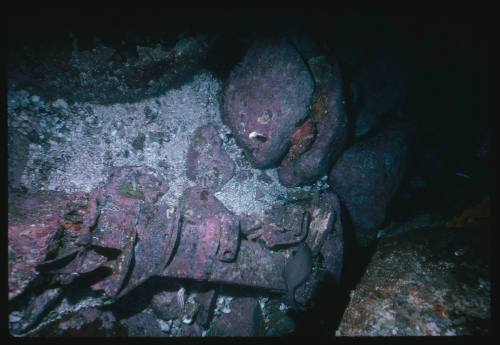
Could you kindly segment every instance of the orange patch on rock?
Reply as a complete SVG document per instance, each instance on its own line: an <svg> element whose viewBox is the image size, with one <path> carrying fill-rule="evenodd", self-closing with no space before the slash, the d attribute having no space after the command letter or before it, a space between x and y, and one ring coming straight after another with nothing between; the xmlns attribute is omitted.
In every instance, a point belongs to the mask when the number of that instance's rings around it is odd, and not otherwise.
<svg viewBox="0 0 500 345"><path fill-rule="evenodd" d="M291 138L292 145L287 155L286 160L294 160L303 153L309 149L311 145L314 140L316 134L316 130L315 126L312 121L313 120L308 119L294 132Z"/></svg>

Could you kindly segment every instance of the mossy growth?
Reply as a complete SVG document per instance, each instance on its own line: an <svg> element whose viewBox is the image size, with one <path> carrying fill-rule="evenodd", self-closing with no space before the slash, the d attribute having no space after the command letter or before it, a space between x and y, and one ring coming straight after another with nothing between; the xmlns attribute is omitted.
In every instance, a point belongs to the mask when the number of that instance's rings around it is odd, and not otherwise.
<svg viewBox="0 0 500 345"><path fill-rule="evenodd" d="M142 192L138 187L136 183L133 183L129 181L127 181L120 185L119 189L119 193L124 196L133 198L142 199L144 197Z"/></svg>

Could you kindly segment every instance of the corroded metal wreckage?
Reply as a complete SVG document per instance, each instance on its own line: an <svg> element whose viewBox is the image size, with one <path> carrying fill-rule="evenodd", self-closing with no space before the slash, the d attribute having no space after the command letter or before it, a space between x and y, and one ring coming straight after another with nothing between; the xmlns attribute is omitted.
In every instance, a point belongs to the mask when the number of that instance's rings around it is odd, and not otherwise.
<svg viewBox="0 0 500 345"><path fill-rule="evenodd" d="M61 203L62 211L58 219L54 221L52 234L45 241L47 247L45 260L38 260L36 267L39 276L49 277L47 288L58 289L57 297L61 295L60 288L78 281L79 285L89 285L90 289L103 296L107 304L112 304L153 277L174 281L191 281L199 286L208 283L212 286L238 286L281 295L293 305L306 306L321 279L321 274L311 272L313 265L322 268L313 272L329 272L338 278L343 248L338 198L332 193L326 192L311 200L308 205L287 205L291 216L285 215L286 223L278 224L268 223L249 215L236 215L227 209L214 195L212 189L199 186L186 188L175 210L158 204L158 200L168 189L168 183L151 168L132 166L113 169L107 184L86 195L65 196L67 203ZM208 290L210 297L201 309L198 301L192 315L198 313L202 324L206 324L210 316L212 301L215 297L213 287ZM295 265L296 256L285 254L297 248L308 247L308 261ZM18 330L21 334L34 326L40 317L36 316L30 325ZM182 295L182 311L190 308ZM16 280L9 279L9 284L16 284ZM206 293L199 293L198 300ZM293 294L289 291L293 284Z"/></svg>

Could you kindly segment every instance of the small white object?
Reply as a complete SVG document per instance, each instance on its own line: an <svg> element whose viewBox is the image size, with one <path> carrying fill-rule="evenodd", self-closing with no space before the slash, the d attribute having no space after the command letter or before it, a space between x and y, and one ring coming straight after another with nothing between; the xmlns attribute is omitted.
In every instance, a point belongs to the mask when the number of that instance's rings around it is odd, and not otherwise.
<svg viewBox="0 0 500 345"><path fill-rule="evenodd" d="M249 135L250 140L251 139L256 139L260 141L266 141L267 139L264 135L255 131L251 132Z"/></svg>
<svg viewBox="0 0 500 345"><path fill-rule="evenodd" d="M461 177L468 178L466 179L471 179L471 177L461 172L456 172L455 175Z"/></svg>
<svg viewBox="0 0 500 345"><path fill-rule="evenodd" d="M184 324L188 324L188 325L192 323L193 321L193 319L188 317L184 316L182 320L182 321Z"/></svg>

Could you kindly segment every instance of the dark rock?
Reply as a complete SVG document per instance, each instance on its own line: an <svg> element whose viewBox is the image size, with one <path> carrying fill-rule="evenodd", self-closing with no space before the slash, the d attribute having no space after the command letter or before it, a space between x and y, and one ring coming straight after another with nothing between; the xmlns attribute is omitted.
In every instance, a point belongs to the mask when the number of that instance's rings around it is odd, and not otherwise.
<svg viewBox="0 0 500 345"><path fill-rule="evenodd" d="M286 309L282 310L280 307L281 301L273 299L269 301L266 305L266 316L268 321L265 333L266 336L285 336L289 335L294 332L295 328L295 323L293 319L288 315Z"/></svg>
<svg viewBox="0 0 500 345"><path fill-rule="evenodd" d="M125 328L128 336L135 337L164 337L165 335L162 331L160 326L159 321L154 314L148 311L142 311L128 318L121 320L120 322Z"/></svg>
<svg viewBox="0 0 500 345"><path fill-rule="evenodd" d="M198 129L195 133L187 155L186 168L187 177L192 181L210 190L217 191L228 181L234 176L235 164L222 146L222 141L219 136L217 129L212 125L207 125Z"/></svg>
<svg viewBox="0 0 500 345"><path fill-rule="evenodd" d="M135 139L133 141L131 145L136 150L143 150L144 146L145 138L145 134L143 133L139 133Z"/></svg>
<svg viewBox="0 0 500 345"><path fill-rule="evenodd" d="M292 147L282 162L279 172L280 182L286 186L297 186L312 183L318 178L326 173L342 152L347 142L348 130L348 116L345 106L345 101L343 89L343 84L340 67L335 58L327 58L323 56L310 58L308 62L316 81L316 87L312 102L311 119L295 132L292 138Z"/></svg>
<svg viewBox="0 0 500 345"><path fill-rule="evenodd" d="M8 68L12 82L24 88L33 90L47 99L55 99L63 95L67 101L89 102L104 104L129 103L161 95L167 90L178 86L199 70L203 61L214 47L215 37L203 34L180 37L151 46L149 40L140 38L130 45L131 41L125 46L118 42L109 46L94 44L86 48L67 45L49 46L45 45L44 49L30 46L25 49L14 49L8 54L12 61L23 61ZM76 33L74 43L87 40Z"/></svg>
<svg viewBox="0 0 500 345"><path fill-rule="evenodd" d="M208 336L257 336L261 335L262 315L256 298L252 297L236 297L231 302L230 308L231 312L227 314L223 313L214 319L208 331Z"/></svg>
<svg viewBox="0 0 500 345"><path fill-rule="evenodd" d="M351 300L345 312L338 331L338 335L351 336L380 336L393 335L402 336L451 335L486 335L490 333L491 317L491 277L490 273L491 247L491 231L487 221L461 229L446 229L441 227L416 230L390 238L382 238L365 274L351 295Z"/></svg>
<svg viewBox="0 0 500 345"><path fill-rule="evenodd" d="M277 38L264 41L258 41L248 50L241 63L232 71L224 94L223 115L224 122L230 127L237 142L246 152L254 165L259 168L265 168L276 164L282 159L290 145L290 137L296 129L307 116L307 108L310 102L314 87L312 78L304 62L296 49L283 38Z"/></svg>
<svg viewBox="0 0 500 345"><path fill-rule="evenodd" d="M216 290L214 289L210 289L205 291L199 290L201 291L196 291L196 295L195 299L200 306L196 318L196 323L203 327L207 326L211 318L217 295Z"/></svg>
<svg viewBox="0 0 500 345"><path fill-rule="evenodd" d="M181 311L181 309L178 303L177 295L177 291L161 291L153 296L151 302L152 309L159 319L168 320L179 318Z"/></svg>
<svg viewBox="0 0 500 345"><path fill-rule="evenodd" d="M407 152L407 141L405 127L400 124L396 124L375 135L353 145L344 152L332 169L329 177L330 185L339 196L346 208L355 228L356 239L363 246L367 245L376 237L376 228L382 225L386 216L386 211L399 186L405 172L405 168Z"/></svg>
<svg viewBox="0 0 500 345"><path fill-rule="evenodd" d="M14 325L13 331L22 333L28 331L39 323L44 315L59 302L60 298L62 295L62 288L53 288L55 289L50 289L43 292L39 295L33 298L33 299L25 310L23 320L19 323Z"/></svg>
<svg viewBox="0 0 500 345"><path fill-rule="evenodd" d="M203 330L197 323L189 324L182 323L179 336L186 337L201 337L203 333Z"/></svg>

